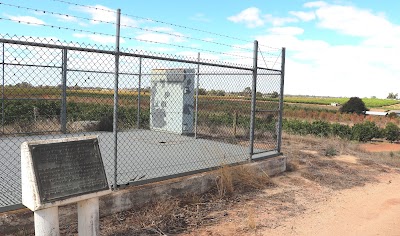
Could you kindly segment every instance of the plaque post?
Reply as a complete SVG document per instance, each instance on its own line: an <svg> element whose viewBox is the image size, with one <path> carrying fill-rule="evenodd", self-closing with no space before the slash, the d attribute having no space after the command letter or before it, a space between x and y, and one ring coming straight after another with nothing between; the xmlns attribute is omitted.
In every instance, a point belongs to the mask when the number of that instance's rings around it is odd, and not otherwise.
<svg viewBox="0 0 400 236"><path fill-rule="evenodd" d="M34 212L35 235L52 236L60 236L59 225L58 207L73 203L77 203L78 213L78 235L93 236L99 235L99 197L110 193L110 191L100 151L98 140L96 136L86 136L61 139L32 141L28 142L24 142L21 146L21 169L22 191L22 203Z"/></svg>
<svg viewBox="0 0 400 236"><path fill-rule="evenodd" d="M90 199L84 200L77 203L78 207L78 231L80 235L99 235L99 199L97 198L92 198Z"/></svg>
<svg viewBox="0 0 400 236"><path fill-rule="evenodd" d="M40 210L34 211L35 233L35 235L40 236L58 236L60 235L59 228L59 224L58 207L56 206Z"/></svg>

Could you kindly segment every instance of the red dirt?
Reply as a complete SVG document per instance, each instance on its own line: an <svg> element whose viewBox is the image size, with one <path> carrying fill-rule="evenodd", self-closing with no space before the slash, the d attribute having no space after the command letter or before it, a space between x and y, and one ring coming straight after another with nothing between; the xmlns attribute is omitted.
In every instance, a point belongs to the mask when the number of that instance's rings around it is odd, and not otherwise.
<svg viewBox="0 0 400 236"><path fill-rule="evenodd" d="M395 152L400 151L400 143L368 143L360 145L362 149L363 149L369 152L388 152L392 151Z"/></svg>

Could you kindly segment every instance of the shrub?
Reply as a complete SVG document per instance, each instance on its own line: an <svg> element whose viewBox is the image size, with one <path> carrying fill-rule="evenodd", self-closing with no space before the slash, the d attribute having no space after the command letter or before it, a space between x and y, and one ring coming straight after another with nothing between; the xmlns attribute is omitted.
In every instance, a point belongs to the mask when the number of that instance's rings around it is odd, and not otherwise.
<svg viewBox="0 0 400 236"><path fill-rule="evenodd" d="M336 147L330 146L325 150L325 156L331 157L329 156L336 156L337 154L337 150L334 148Z"/></svg>
<svg viewBox="0 0 400 236"><path fill-rule="evenodd" d="M365 142L372 140L373 138L380 137L380 131L379 129L374 122L367 121L363 123L355 124L352 128L352 134L351 139L354 140L358 141Z"/></svg>
<svg viewBox="0 0 400 236"><path fill-rule="evenodd" d="M391 142L392 142L396 141L400 139L400 128L395 124L391 122L389 122L386 126L384 130L385 138Z"/></svg>
<svg viewBox="0 0 400 236"><path fill-rule="evenodd" d="M295 134L304 135L310 134L311 126L311 124L305 121L293 120L287 120L285 126L289 133Z"/></svg>
<svg viewBox="0 0 400 236"><path fill-rule="evenodd" d="M390 112L387 117L390 118L398 118L398 117L397 113L393 112Z"/></svg>
<svg viewBox="0 0 400 236"><path fill-rule="evenodd" d="M316 136L323 137L328 137L331 132L330 126L327 122L319 120L320 121L315 121L311 123L310 132L312 134Z"/></svg>
<svg viewBox="0 0 400 236"><path fill-rule="evenodd" d="M356 97L351 97L340 109L341 112L344 113L353 113L362 114L363 112L368 110L365 105L365 104L360 98Z"/></svg>
<svg viewBox="0 0 400 236"><path fill-rule="evenodd" d="M112 115L107 115L102 117L100 120L98 127L99 127L99 131L105 131L112 132L113 130L113 115L111 114Z"/></svg>
<svg viewBox="0 0 400 236"><path fill-rule="evenodd" d="M343 139L350 139L351 137L352 132L351 128L347 125L343 125L338 123L335 123L331 125L331 131L333 136L339 137Z"/></svg>

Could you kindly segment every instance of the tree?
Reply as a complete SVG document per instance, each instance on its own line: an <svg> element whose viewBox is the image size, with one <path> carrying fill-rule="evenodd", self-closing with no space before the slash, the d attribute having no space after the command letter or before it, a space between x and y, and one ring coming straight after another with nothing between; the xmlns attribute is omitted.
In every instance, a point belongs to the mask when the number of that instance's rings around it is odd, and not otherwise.
<svg viewBox="0 0 400 236"><path fill-rule="evenodd" d="M271 93L268 93L268 95L272 98L278 98L279 97L279 93L275 91Z"/></svg>
<svg viewBox="0 0 400 236"><path fill-rule="evenodd" d="M379 129L374 122L366 121L367 122L355 124L352 128L352 134L351 139L354 140L358 141L365 142L372 140L374 138L378 138L382 135L380 135L380 131Z"/></svg>
<svg viewBox="0 0 400 236"><path fill-rule="evenodd" d="M201 95L206 95L207 93L206 89L202 88L199 88L198 94Z"/></svg>
<svg viewBox="0 0 400 236"><path fill-rule="evenodd" d="M400 139L400 128L395 124L391 122L389 122L386 126L384 131L386 139L391 142L392 142L396 141Z"/></svg>
<svg viewBox="0 0 400 236"><path fill-rule="evenodd" d="M364 102L360 98L356 97L352 97L340 108L340 112L345 113L354 113L361 114L368 110L366 107Z"/></svg>
<svg viewBox="0 0 400 236"><path fill-rule="evenodd" d="M250 87L247 87L243 90L242 94L243 92L243 96L251 96L252 92L251 88Z"/></svg>
<svg viewBox="0 0 400 236"><path fill-rule="evenodd" d="M396 93L396 94L391 92L391 94L390 92L387 98L388 99L397 99L398 97L398 93Z"/></svg>
<svg viewBox="0 0 400 236"><path fill-rule="evenodd" d="M15 85L16 87L29 88L33 87L33 85L27 82L20 82L22 83L18 83Z"/></svg>

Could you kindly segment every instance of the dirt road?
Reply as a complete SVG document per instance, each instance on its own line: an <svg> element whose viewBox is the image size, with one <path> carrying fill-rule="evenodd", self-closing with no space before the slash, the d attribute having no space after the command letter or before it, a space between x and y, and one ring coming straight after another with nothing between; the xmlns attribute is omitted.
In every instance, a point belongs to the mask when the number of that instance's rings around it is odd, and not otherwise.
<svg viewBox="0 0 400 236"><path fill-rule="evenodd" d="M379 177L379 183L370 183L363 187L358 187L337 192L333 197L324 202L320 202L310 207L306 214L299 215L275 229L269 229L259 233L262 235L383 235L387 236L392 235L400 235L400 174L386 174Z"/></svg>

